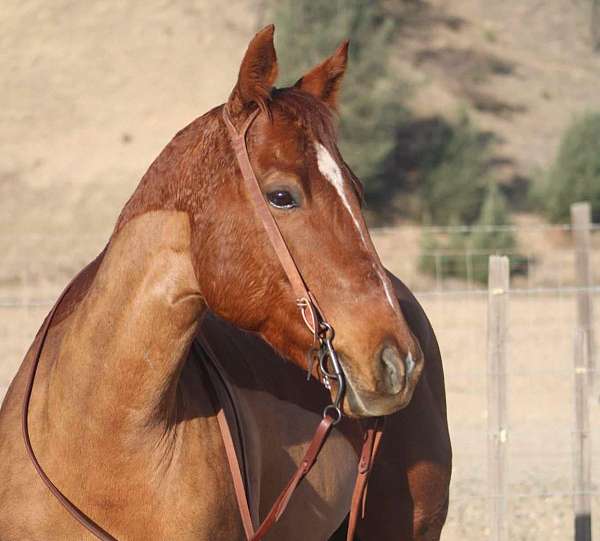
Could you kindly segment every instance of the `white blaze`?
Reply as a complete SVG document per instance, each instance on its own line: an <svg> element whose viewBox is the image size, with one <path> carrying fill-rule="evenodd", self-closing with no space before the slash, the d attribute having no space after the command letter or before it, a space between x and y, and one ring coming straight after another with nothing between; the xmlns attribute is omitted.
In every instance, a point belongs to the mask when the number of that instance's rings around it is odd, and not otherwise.
<svg viewBox="0 0 600 541"><path fill-rule="evenodd" d="M344 184L343 176L339 166L325 147L320 143L316 141L315 145L317 156L317 162L319 170L324 177L333 185L350 215L360 236L363 244L368 251L369 245L365 239L363 229L355 215L348 199ZM395 309L394 297L390 289L388 281L384 278L382 268L377 268L377 273L379 277L386 295L389 304ZM377 263L376 267L381 267Z"/></svg>
<svg viewBox="0 0 600 541"><path fill-rule="evenodd" d="M339 166L328 151L322 144L317 142L315 143L317 154L317 159L318 167L322 175L334 186L344 205L347 209L352 219L364 245L367 246L362 229L359 222L354 214L345 190L343 177Z"/></svg>

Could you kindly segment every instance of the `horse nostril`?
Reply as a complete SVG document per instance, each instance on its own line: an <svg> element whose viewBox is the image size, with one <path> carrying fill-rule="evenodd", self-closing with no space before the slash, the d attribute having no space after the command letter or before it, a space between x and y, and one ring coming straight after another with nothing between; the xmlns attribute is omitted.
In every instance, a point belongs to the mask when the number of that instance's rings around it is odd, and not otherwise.
<svg viewBox="0 0 600 541"><path fill-rule="evenodd" d="M399 350L392 346L385 346L381 352L382 374L382 385L387 393L394 394L399 394L404 385L406 367L402 361Z"/></svg>

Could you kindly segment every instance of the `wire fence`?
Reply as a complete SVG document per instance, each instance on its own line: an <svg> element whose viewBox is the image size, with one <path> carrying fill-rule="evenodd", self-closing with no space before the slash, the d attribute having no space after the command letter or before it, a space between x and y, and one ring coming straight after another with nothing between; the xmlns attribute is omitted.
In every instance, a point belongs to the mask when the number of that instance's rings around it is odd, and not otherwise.
<svg viewBox="0 0 600 541"><path fill-rule="evenodd" d="M454 468L450 509L445 534L448 539L475 540L558 540L599 538L600 489L597 482L600 471L600 413L597 385L592 385L584 405L589 414L589 427L583 432L575 415L581 392L574 389L577 378L584 374L589 381L598 382L598 367L575 365L575 342L582 325L590 337L588 356L595 357L594 336L600 336L599 319L593 315L593 303L600 295L600 225L579 223L555 225L527 223L507 227L485 228L489 231L511 231L517 240L512 250L449 249L443 246L454 233L471 235L477 229L465 226L380 231L374 239L391 270L408 281L427 311L439 339L445 366L449 420L454 450ZM491 431L490 384L500 378L489 366L489 295L487 267L489 256L498 252L508 257L511 273L510 289L506 293L508 315L503 343L505 349L504 386L506 418L501 427ZM474 273L465 272L459 279L446 271L455 260L471 261L471 268L484 261L486 281L475 279ZM490 439L503 448L502 459L491 465ZM417 263L428 257L438 263L429 267L430 276L423 276ZM587 513L592 518L589 538L581 528L581 517ZM434 237L441 248L430 250L421 239ZM581 457L582 433L588 449L583 467ZM586 322L581 319L582 298L587 302ZM582 484L581 468L590 470ZM587 511L576 510L583 498ZM581 272L582 254L586 267L583 279ZM494 482L489 473L500 470ZM510 264L514 258L519 258L519 267Z"/></svg>
<svg viewBox="0 0 600 541"><path fill-rule="evenodd" d="M574 505L582 495L589 498L593 535L600 540L600 405L596 383L590 387L589 400L590 480L583 490L577 483L576 455L579 432L576 422L574 342L581 324L581 298L589 302L590 355L595 358L595 337L600 337L600 319L594 315L593 305L600 296L600 224L568 224L552 225L522 220L510 226L488 227L473 226L427 227L405 226L373 230L373 239L387 267L411 287L426 310L440 342L445 368L449 422L454 450L454 466L449 513L444 538L464 541L492 539L562 541L575 538ZM91 235L53 238L43 235L30 235L18 239L0 236L0 245L6 256L0 271L0 341L3 345L0 363L0 399L4 394L41 321L69 278L103 248L106 239ZM488 257L497 252L519 262L519 267L511 266L506 329L506 425L502 436L505 442L506 491L499 495L489 482L490 406L488 402L490 381L488 312L490 291L486 280L478 279L478 266L484 262L486 278ZM468 235L480 231L513 233L516 243L512 250L448 248L446 244L453 234ZM492 524L492 502L502 497L504 530L498 532ZM472 269L459 276L446 271L459 260L464 261L463 269ZM599 367L586 366L585 377L597 383ZM588 273L583 283L579 267L583 249ZM438 238L439 249L429 249L423 239ZM439 263L424 273L422 262L428 258ZM585 246L575 242L584 233Z"/></svg>

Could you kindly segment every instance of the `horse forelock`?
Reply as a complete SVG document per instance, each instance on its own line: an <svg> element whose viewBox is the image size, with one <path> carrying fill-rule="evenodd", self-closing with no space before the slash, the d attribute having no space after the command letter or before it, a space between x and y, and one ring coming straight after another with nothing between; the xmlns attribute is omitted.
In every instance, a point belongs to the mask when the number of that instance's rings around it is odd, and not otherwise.
<svg viewBox="0 0 600 541"><path fill-rule="evenodd" d="M302 127L314 141L324 146L335 159L338 164L348 177L357 196L362 204L364 191L362 184L344 160L338 149L337 142L337 130L336 113L326 104L321 100L306 92L294 87L280 89L273 89L271 96L270 107L274 113L278 112L299 122Z"/></svg>
<svg viewBox="0 0 600 541"><path fill-rule="evenodd" d="M334 113L324 102L303 91L292 87L281 89L273 89L269 106L274 114L278 113L300 123L301 127L312 136L319 139L322 143L328 146L334 145L337 138L337 133Z"/></svg>

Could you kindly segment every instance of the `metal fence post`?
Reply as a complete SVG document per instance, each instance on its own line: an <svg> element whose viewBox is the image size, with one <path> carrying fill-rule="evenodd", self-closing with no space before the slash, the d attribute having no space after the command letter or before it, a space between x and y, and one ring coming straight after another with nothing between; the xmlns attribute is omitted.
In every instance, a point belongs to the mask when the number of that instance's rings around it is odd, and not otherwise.
<svg viewBox="0 0 600 541"><path fill-rule="evenodd" d="M507 537L506 525L507 491L506 467L508 426L507 411L507 381L506 374L508 331L509 275L509 261L507 256L490 256L489 261L487 361L488 443L488 474L489 520L490 540L495 541L505 541Z"/></svg>
<svg viewBox="0 0 600 541"><path fill-rule="evenodd" d="M591 207L589 202L579 202L571 205L571 223L573 232L575 256L575 277L577 289L577 328L583 331L585 339L585 350L584 354L586 361L587 376L588 386L593 387L595 371L595 354L593 330L593 304L591 288L592 280L590 259L591 243Z"/></svg>

